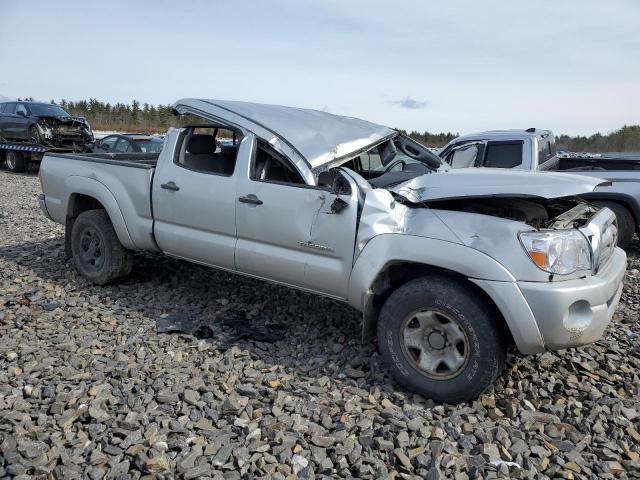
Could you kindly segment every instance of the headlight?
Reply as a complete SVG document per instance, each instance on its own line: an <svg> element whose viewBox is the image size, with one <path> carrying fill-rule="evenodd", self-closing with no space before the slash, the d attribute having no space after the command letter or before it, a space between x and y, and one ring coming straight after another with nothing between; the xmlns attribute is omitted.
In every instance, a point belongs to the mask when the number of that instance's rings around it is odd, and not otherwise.
<svg viewBox="0 0 640 480"><path fill-rule="evenodd" d="M559 231L525 232L519 233L520 240L525 250L533 262L541 269L548 272L558 274L569 274L581 270L592 270L592 260L590 244L582 233L577 230L563 230Z"/></svg>

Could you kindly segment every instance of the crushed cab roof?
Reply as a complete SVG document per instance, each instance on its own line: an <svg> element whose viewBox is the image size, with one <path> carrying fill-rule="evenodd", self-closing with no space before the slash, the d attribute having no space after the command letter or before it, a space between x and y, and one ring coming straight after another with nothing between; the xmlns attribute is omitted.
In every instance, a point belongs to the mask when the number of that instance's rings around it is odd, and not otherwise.
<svg viewBox="0 0 640 480"><path fill-rule="evenodd" d="M395 130L360 119L332 114L327 112L310 109L236 101L186 98L176 101L173 108L180 113L191 113L239 127L253 133L261 139L277 147L293 159L304 161L310 168L316 168L355 153L396 134Z"/></svg>

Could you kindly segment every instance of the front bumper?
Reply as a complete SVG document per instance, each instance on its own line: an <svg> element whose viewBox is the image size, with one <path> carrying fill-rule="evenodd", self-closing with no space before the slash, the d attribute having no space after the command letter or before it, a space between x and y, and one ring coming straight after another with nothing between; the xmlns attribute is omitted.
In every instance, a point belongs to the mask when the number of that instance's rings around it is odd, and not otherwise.
<svg viewBox="0 0 640 480"><path fill-rule="evenodd" d="M540 330L546 349L559 349L583 345L594 342L600 338L616 310L622 292L624 275L626 268L626 253L617 247L608 262L597 274L588 278L557 282L542 283L538 282L518 282L518 286L530 307Z"/></svg>
<svg viewBox="0 0 640 480"><path fill-rule="evenodd" d="M590 277L564 281L544 282L501 282L472 279L479 286L493 299L506 321L516 344L521 353L528 354L583 345L595 342L600 338L616 310L621 295L626 267L626 255L623 250L616 248L608 262L597 274Z"/></svg>

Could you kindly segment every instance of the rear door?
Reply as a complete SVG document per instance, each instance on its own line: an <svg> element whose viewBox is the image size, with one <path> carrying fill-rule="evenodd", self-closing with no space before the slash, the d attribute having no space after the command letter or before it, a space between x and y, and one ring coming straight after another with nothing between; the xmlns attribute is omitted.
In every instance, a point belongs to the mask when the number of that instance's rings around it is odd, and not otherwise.
<svg viewBox="0 0 640 480"><path fill-rule="evenodd" d="M356 230L358 202L356 183L344 177L345 191L340 195L304 183L304 177L288 159L274 151L269 145L258 143L254 151L249 168L239 180L236 211L237 227L236 268L244 273L340 298L346 298L349 275L352 267Z"/></svg>
<svg viewBox="0 0 640 480"><path fill-rule="evenodd" d="M160 249L167 254L204 264L234 270L234 256L236 237L236 224L235 220L237 168L222 174L217 166L222 159L216 153L215 140L203 138L206 134L196 135L204 146L211 145L210 151L203 150L201 144L197 153L190 153L189 146L193 132L186 130L171 132L177 145L175 152L168 148L163 151L153 181L152 201L154 218L154 234ZM239 145L236 161L243 156L249 156L251 138L246 138ZM173 144L174 140L170 138L167 145ZM196 152L195 143L192 151Z"/></svg>

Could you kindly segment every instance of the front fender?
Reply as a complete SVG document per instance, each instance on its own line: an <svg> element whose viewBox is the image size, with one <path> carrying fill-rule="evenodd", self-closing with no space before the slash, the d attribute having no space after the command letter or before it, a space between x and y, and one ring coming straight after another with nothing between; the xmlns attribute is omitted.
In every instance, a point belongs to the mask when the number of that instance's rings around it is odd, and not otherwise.
<svg viewBox="0 0 640 480"><path fill-rule="evenodd" d="M94 198L100 202L107 212L120 242L126 248L133 249L137 248L132 240L120 208L115 197L107 187L97 180L81 176L68 176L65 182L65 187L64 191L68 192L68 196L63 200L67 206L67 216L72 215L72 204L71 199L74 194L82 194Z"/></svg>
<svg viewBox="0 0 640 480"><path fill-rule="evenodd" d="M439 239L400 234L383 234L375 237L368 242L356 260L349 280L348 303L362 312L366 303L366 294L377 277L389 264L405 262L417 263L449 270L463 275L468 278L474 278L498 281L512 282L516 280L507 269L491 257L479 251L461 244Z"/></svg>
<svg viewBox="0 0 640 480"><path fill-rule="evenodd" d="M356 262L350 280L348 302L355 308L363 312L363 339L370 338L374 333L374 328L377 321L372 303L373 295L372 286L379 274L391 264L407 262L445 269L462 275L482 289L491 299L503 317L519 350L524 353L535 353L544 351L544 343L536 321L513 276L504 266L488 255L467 246L443 240L399 234L384 234L375 237L366 245Z"/></svg>

